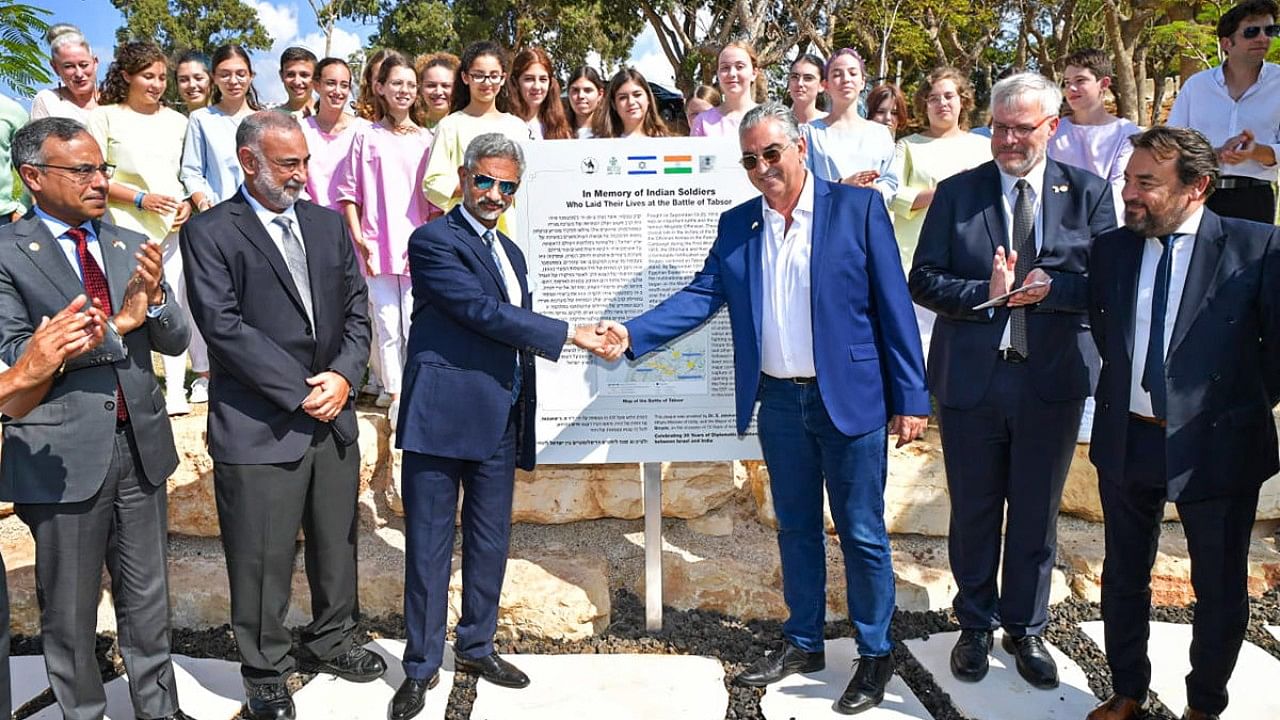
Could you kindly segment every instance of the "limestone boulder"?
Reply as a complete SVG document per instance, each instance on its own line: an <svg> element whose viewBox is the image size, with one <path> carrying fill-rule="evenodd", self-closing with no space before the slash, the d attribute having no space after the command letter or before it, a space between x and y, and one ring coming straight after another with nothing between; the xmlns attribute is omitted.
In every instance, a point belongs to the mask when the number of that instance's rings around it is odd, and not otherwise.
<svg viewBox="0 0 1280 720"><path fill-rule="evenodd" d="M936 428L929 428L924 438L901 448L889 447L887 480L884 498L886 527L891 534L914 534L934 536L946 536L949 524L949 500L939 434ZM773 528L778 527L770 490L768 467L761 461L748 461L743 463L751 496L755 500L760 521ZM835 533L824 489L824 522L827 533Z"/></svg>
<svg viewBox="0 0 1280 720"><path fill-rule="evenodd" d="M497 638L501 639L546 638L577 640L594 636L607 628L611 610L607 560L602 553L592 556L573 555L546 550L524 553L508 560L499 606ZM450 582L450 622L456 622L461 612L460 604L462 587L460 557L455 555L453 572Z"/></svg>
<svg viewBox="0 0 1280 720"><path fill-rule="evenodd" d="M635 519L643 516L642 484L639 464L601 464L597 465L541 465L535 472L517 472L513 514L513 521L543 524L556 524L601 518ZM727 462L662 463L662 507L664 517L696 518L723 505L731 499L737 490L733 463Z"/></svg>

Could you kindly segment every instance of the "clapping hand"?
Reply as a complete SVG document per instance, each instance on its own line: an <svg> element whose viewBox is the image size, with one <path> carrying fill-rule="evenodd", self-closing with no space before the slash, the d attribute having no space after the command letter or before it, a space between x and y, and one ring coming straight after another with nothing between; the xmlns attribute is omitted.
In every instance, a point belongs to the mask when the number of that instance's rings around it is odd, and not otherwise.
<svg viewBox="0 0 1280 720"><path fill-rule="evenodd" d="M72 302L52 318L45 317L33 334L15 367L21 369L21 374L33 386L42 383L56 374L66 361L92 349L103 341L106 317L100 308L90 303L85 295L78 295Z"/></svg>
<svg viewBox="0 0 1280 720"><path fill-rule="evenodd" d="M121 307L113 319L120 334L124 335L141 326L146 321L146 313L149 306L161 304L164 300L164 293L161 283L163 275L163 259L161 246L151 243L144 243L135 256L139 263L128 281Z"/></svg>
<svg viewBox="0 0 1280 720"><path fill-rule="evenodd" d="M573 341L575 345L594 354L607 361L612 362L618 360L629 346L629 335L625 326L614 321L602 320L597 323L578 326L575 330Z"/></svg>
<svg viewBox="0 0 1280 720"><path fill-rule="evenodd" d="M989 300L999 297L1008 293L1012 290L1018 253L1012 250L1007 256L1003 247L997 247L993 258L992 271L989 288Z"/></svg>

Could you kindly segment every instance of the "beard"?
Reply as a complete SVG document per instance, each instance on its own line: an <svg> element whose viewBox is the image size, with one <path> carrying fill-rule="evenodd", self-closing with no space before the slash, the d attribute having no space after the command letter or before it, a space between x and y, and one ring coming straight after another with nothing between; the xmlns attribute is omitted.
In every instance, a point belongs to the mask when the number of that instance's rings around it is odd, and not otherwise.
<svg viewBox="0 0 1280 720"><path fill-rule="evenodd" d="M1016 177L1023 177L1033 168L1045 158L1045 151L1036 149L1027 149L1022 157L1009 160L1002 160L997 157L996 162L1000 169L1009 175Z"/></svg>

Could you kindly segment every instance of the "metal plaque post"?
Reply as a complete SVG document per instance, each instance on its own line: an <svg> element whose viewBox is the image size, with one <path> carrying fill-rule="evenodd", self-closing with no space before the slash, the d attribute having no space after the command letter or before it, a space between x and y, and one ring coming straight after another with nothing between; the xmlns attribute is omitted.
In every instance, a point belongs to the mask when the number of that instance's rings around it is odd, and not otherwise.
<svg viewBox="0 0 1280 720"><path fill-rule="evenodd" d="M662 559L662 507L661 462L647 462L641 464L643 495L644 522L645 572L645 606L646 630L650 632L660 632L663 626Z"/></svg>

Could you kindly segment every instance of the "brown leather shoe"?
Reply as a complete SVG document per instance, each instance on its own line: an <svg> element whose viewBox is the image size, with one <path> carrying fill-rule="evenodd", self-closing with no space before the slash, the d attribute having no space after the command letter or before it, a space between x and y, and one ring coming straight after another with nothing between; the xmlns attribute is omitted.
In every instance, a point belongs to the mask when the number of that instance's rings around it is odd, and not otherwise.
<svg viewBox="0 0 1280 720"><path fill-rule="evenodd" d="M1086 720L1144 720L1147 716L1145 704L1132 698L1120 695L1113 695L1089 713Z"/></svg>
<svg viewBox="0 0 1280 720"><path fill-rule="evenodd" d="M1219 720L1219 715L1203 712L1187 706L1182 716L1182 720Z"/></svg>

